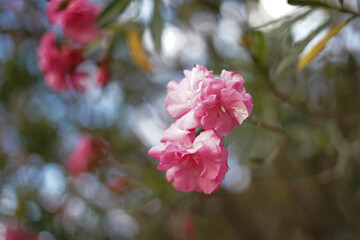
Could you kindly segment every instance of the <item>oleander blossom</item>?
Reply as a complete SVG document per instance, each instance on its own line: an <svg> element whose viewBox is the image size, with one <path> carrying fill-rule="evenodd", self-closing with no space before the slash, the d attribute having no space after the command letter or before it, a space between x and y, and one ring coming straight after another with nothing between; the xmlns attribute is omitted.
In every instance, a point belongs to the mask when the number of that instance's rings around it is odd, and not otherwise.
<svg viewBox="0 0 360 240"><path fill-rule="evenodd" d="M99 165L99 161L101 160L104 155L103 148L103 143L98 139L91 135L86 133L81 136L78 140L72 153L68 157L66 163L68 171L71 175L76 177L82 173L92 169Z"/></svg>
<svg viewBox="0 0 360 240"><path fill-rule="evenodd" d="M57 39L57 35L52 31L47 32L41 40L38 52L39 67L43 72L45 83L53 90L57 92L61 92L68 89L73 89L79 92L83 92L90 87L102 87L106 85L110 77L110 73L107 65L107 61L103 59L98 62L98 68L95 74L90 72L91 68L90 69L88 59L83 56L84 46L100 36L101 32L100 28L94 24L102 10L101 6L88 0L50 0L46 8L47 17L52 25L60 25L64 39Z"/></svg>
<svg viewBox="0 0 360 240"><path fill-rule="evenodd" d="M62 23L64 14L67 7L70 2L70 0L51 0L46 7L46 13L49 20L50 24L55 25L61 24Z"/></svg>
<svg viewBox="0 0 360 240"><path fill-rule="evenodd" d="M228 153L220 144L222 139L212 130L203 131L196 138L194 130L184 130L179 128L176 124L173 124L163 132L163 137L161 140L161 144L150 149L148 154L160 162L158 166L158 170L166 170L166 176L167 180L172 182L173 187L178 190L187 192L192 191L197 191L209 194L218 188L228 170L227 159Z"/></svg>
<svg viewBox="0 0 360 240"><path fill-rule="evenodd" d="M201 101L201 106L195 116L200 117L200 121L203 129L207 130L212 129L219 135L222 136L227 134L235 127L242 123L251 113L253 107L251 94L247 93L244 87L244 80L241 75L231 71L223 70L219 78L216 78L212 80L206 80L203 85L202 90L201 98L205 100Z"/></svg>
<svg viewBox="0 0 360 240"><path fill-rule="evenodd" d="M214 77L213 72L202 66L197 65L190 71L184 70L185 77L178 83L172 81L168 83L165 104L170 115L177 120L164 131L161 144L153 147L148 151L149 155L159 161L158 170L166 170L166 179L172 182L175 189L182 191L199 191L209 194L219 187L228 169L227 161L228 153L221 144L222 136L226 135L235 127L242 123L251 113L253 106L251 94L247 93L244 84L244 80L241 75L231 71L222 70L220 77ZM196 136L195 131L200 133Z"/></svg>
<svg viewBox="0 0 360 240"><path fill-rule="evenodd" d="M165 101L165 105L171 117L176 118L174 119L182 118L182 121L177 124L182 128L187 129L195 128L200 125L200 121L195 116L196 111L200 103L201 88L204 80L207 79L213 79L213 72L202 66L196 65L191 71L187 70L184 70L185 77L178 83L172 81L168 83L167 88L167 95Z"/></svg>
<svg viewBox="0 0 360 240"><path fill-rule="evenodd" d="M68 5L66 9L62 18L63 30L64 34L68 39L72 40L81 44L88 44L100 35L100 28L95 25L95 21L103 9L98 5L94 4L87 0L72 0Z"/></svg>
<svg viewBox="0 0 360 240"><path fill-rule="evenodd" d="M62 29L66 37L71 40L81 44L88 44L100 35L101 31L99 27L95 25L95 21L101 12L103 8L99 5L95 4L88 0L53 0L46 6L46 11L50 24L55 25L62 25Z"/></svg>
<svg viewBox="0 0 360 240"><path fill-rule="evenodd" d="M72 48L66 44L58 44L56 41L56 35L53 31L49 31L42 37L38 51L39 67L42 71L45 79L45 83L51 88L56 91L62 91L68 88L69 84L74 86L78 80L79 73L76 72L76 67L84 61L81 50Z"/></svg>
<svg viewBox="0 0 360 240"><path fill-rule="evenodd" d="M167 88L166 107L170 115L177 120L177 124L180 128L187 129L199 128L202 124L203 129L208 130L212 129L220 136L226 135L235 127L243 122L251 113L253 104L251 95L247 93L244 87L244 80L241 75L230 71L223 70L219 78L215 78L212 71L208 70L204 67L197 65L190 71L184 70L185 77L179 83L169 82Z"/></svg>
<svg viewBox="0 0 360 240"><path fill-rule="evenodd" d="M202 66L196 65L191 71L187 70L184 70L185 77L178 83L173 81L169 82L167 86L166 107L169 113L173 118L177 118L181 117L187 113L199 104L199 99L201 91L202 83L206 78L213 78L213 72Z"/></svg>

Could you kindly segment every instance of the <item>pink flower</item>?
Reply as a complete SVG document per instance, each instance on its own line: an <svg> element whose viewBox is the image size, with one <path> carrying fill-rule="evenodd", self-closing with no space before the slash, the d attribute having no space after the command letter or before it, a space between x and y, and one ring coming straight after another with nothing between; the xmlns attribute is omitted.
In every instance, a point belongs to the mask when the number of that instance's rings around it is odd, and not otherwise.
<svg viewBox="0 0 360 240"><path fill-rule="evenodd" d="M162 144L154 147L149 150L149 155L160 161L158 168L160 170L166 170L166 176L168 181L173 181L174 188L181 191L201 191L207 194L211 193L219 186L228 170L227 160L228 152L220 144L222 139L211 130L201 132L196 138L194 130L184 130L179 128L176 124L173 124L163 132Z"/></svg>
<svg viewBox="0 0 360 240"><path fill-rule="evenodd" d="M74 149L72 153L68 156L66 164L69 172L72 176L77 176L86 171L90 170L98 165L100 160L104 155L102 150L103 144L102 142L88 134L84 134L78 140Z"/></svg>
<svg viewBox="0 0 360 240"><path fill-rule="evenodd" d="M64 67L66 72L70 72L74 70L79 64L85 60L82 54L82 50L80 49L75 49L70 47L70 46L66 44L60 47L60 60Z"/></svg>
<svg viewBox="0 0 360 240"><path fill-rule="evenodd" d="M200 118L196 114L198 108L200 103L201 90L204 79L213 79L213 72L202 66L196 65L191 71L187 70L184 71L185 78L184 78L178 83L172 81L168 83L167 90L167 95L165 101L167 110L172 117L176 119L181 118L177 121L177 125L181 128L185 129L189 129L196 128L200 126Z"/></svg>
<svg viewBox="0 0 360 240"><path fill-rule="evenodd" d="M68 88L68 84L67 83L66 78L64 75L57 72L47 72L49 73L45 73L44 78L46 85L48 85L53 91L60 92L65 90Z"/></svg>
<svg viewBox="0 0 360 240"><path fill-rule="evenodd" d="M184 70L185 78L178 83L170 82L167 87L166 106L169 113L173 118L178 119L176 125L183 129L191 129L200 127L201 124L204 130L208 130L213 129L218 135L222 136L228 133L235 127L243 122L250 114L252 110L252 99L250 94L246 93L244 86L244 80L239 74L229 71L222 70L220 78L214 78L213 72L201 66L197 65L192 71Z"/></svg>
<svg viewBox="0 0 360 240"><path fill-rule="evenodd" d="M63 25L63 32L67 38L79 43L83 44L87 44L96 38L100 35L100 29L95 25L95 21L101 12L101 7L92 3L87 0L72 0L68 5L64 14L62 17Z"/></svg>
<svg viewBox="0 0 360 240"><path fill-rule="evenodd" d="M172 81L168 83L167 88L167 95L165 101L166 107L169 113L172 117L176 119L185 116L190 122L193 118L194 112L196 108L199 104L202 84L204 80L208 78L213 79L212 72L207 70L206 68L199 65L196 65L191 71L187 70L184 71L185 78L184 78L178 83ZM196 123L189 125L198 125ZM196 128L196 126L191 128Z"/></svg>
<svg viewBox="0 0 360 240"><path fill-rule="evenodd" d="M46 33L41 40L40 45L38 52L39 64L40 69L46 73L51 72L66 73L70 72L79 64L84 60L82 55L82 51L78 49L74 49L67 45L66 44L62 45L56 42L56 36L54 32L50 31L50 32Z"/></svg>
<svg viewBox="0 0 360 240"><path fill-rule="evenodd" d="M114 192L116 192L118 193L122 191L127 187L128 183L124 178L118 177L113 177L109 179L108 179L107 183L107 187Z"/></svg>
<svg viewBox="0 0 360 240"><path fill-rule="evenodd" d="M241 75L230 71L223 70L219 78L214 78L213 72L201 66L197 65L190 71L184 71L185 77L179 83L171 82L167 86L166 107L169 113L173 118L177 118L177 121L164 131L161 144L150 149L148 153L160 162L158 166L158 170L166 170L166 176L168 181L172 181L175 189L183 191L201 191L208 194L212 192L219 186L228 170L227 159L228 153L220 144L223 138L219 137L228 133L235 127L243 122L251 113L253 107L251 95L247 93L244 87L244 80ZM196 138L194 130L202 125L203 131Z"/></svg>
<svg viewBox="0 0 360 240"><path fill-rule="evenodd" d="M78 71L80 72L74 72L70 75L68 80L70 84L75 90L79 92L83 92L86 90L87 86L87 81L88 77L89 77L87 73L82 71Z"/></svg>
<svg viewBox="0 0 360 240"><path fill-rule="evenodd" d="M51 0L47 6L46 9L46 13L50 23L53 25L61 24L62 23L64 14L66 9L68 5L71 0Z"/></svg>
<svg viewBox="0 0 360 240"><path fill-rule="evenodd" d="M195 221L193 215L189 212L180 214L178 213L172 214L169 220L169 233L172 238L177 239L186 240L194 238L196 234L196 228Z"/></svg>
<svg viewBox="0 0 360 240"><path fill-rule="evenodd" d="M53 0L46 6L46 12L49 20L52 25L62 25L65 36L69 39L81 44L86 44L90 42L96 38L100 35L100 29L95 25L95 21L101 12L101 7L97 5L92 3L88 0Z"/></svg>
<svg viewBox="0 0 360 240"><path fill-rule="evenodd" d="M60 56L60 52L56 44L56 35L53 31L49 31L41 38L40 45L38 51L39 68L44 72L46 73L52 71L59 70L59 66L57 62Z"/></svg>
<svg viewBox="0 0 360 240"><path fill-rule="evenodd" d="M202 89L201 100L202 98L201 107L196 111L196 116L201 118L201 122L203 129L207 130L212 129L219 135L222 136L227 134L235 127L243 122L251 113L253 105L252 102L252 98L250 94L246 93L245 89L243 85L244 81L240 74L229 71L223 70L220 77L212 80L206 80L203 85Z"/></svg>
<svg viewBox="0 0 360 240"><path fill-rule="evenodd" d="M82 51L79 49L74 49L67 45L62 46L56 42L56 35L54 32L50 31L43 36L41 40L38 52L39 68L43 71L45 79L46 84L54 90L59 92L68 88L68 83L69 79L74 72L76 68L84 59L82 55Z"/></svg>
<svg viewBox="0 0 360 240"><path fill-rule="evenodd" d="M6 225L6 231L4 240L36 240L38 239L36 235L34 234L27 233L25 232L19 227L15 225L9 225L9 223L7 227Z"/></svg>

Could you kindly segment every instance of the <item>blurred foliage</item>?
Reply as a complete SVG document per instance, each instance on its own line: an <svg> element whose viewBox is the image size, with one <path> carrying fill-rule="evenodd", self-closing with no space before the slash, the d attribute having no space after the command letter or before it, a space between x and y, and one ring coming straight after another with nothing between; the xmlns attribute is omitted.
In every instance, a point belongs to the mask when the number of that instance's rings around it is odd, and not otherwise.
<svg viewBox="0 0 360 240"><path fill-rule="evenodd" d="M88 56L107 55L112 79L103 89L94 89L81 93L70 90L61 94L52 92L45 84L37 65L36 52L40 38L50 27L45 14L46 0L0 0L0 237L8 219L15 219L26 231L39 233L40 240L67 239L336 239L360 239L360 41L359 1L313 0L287 0L290 5L299 6L287 16L272 16L276 9L266 9L264 1L200 0L167 1L158 0L116 0L100 1L105 7L97 22L103 29L103 36L87 46ZM231 168L222 186L212 194L178 192L166 181L164 173L156 169L157 162L147 155L148 147L158 142L162 129L172 122L165 109L164 102L167 81L181 79L183 69L190 69L195 64L202 64L219 75L222 69L232 70L244 75L246 89L253 96L254 106L252 117L234 130L224 142L230 153L229 162ZM83 131L101 137L106 144L107 153L96 170L77 177L71 176L67 170L66 159ZM300 58L304 62L297 68Z"/></svg>

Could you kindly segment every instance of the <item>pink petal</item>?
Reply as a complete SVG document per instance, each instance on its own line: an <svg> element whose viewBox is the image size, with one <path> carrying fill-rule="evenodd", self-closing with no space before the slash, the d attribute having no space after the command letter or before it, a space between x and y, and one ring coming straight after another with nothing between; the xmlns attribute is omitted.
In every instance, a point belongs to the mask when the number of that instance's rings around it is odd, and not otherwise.
<svg viewBox="0 0 360 240"><path fill-rule="evenodd" d="M46 13L49 20L50 24L54 25L61 24L63 20L63 16L65 12L66 7L67 7L66 1L62 0L51 0L46 7Z"/></svg>
<svg viewBox="0 0 360 240"><path fill-rule="evenodd" d="M192 191L200 191L200 189L198 185L198 178L199 172L194 168L190 169L180 169L174 172L174 178L173 187L178 190L187 192Z"/></svg>
<svg viewBox="0 0 360 240"><path fill-rule="evenodd" d="M63 30L66 37L72 40L82 44L87 44L96 38L100 35L100 29L95 25L95 21L97 17L101 12L101 8L87 0L72 0L69 4L63 17Z"/></svg>
<svg viewBox="0 0 360 240"><path fill-rule="evenodd" d="M240 93L243 94L245 94L244 81L243 77L239 74L236 73L232 71L229 71L223 70L221 74L221 80L222 78L225 82L228 89L234 89Z"/></svg>
<svg viewBox="0 0 360 240"><path fill-rule="evenodd" d="M163 152L166 148L169 143L167 144L163 144L157 145L149 149L148 154L152 157L158 160L160 160L160 158Z"/></svg>
<svg viewBox="0 0 360 240"><path fill-rule="evenodd" d="M191 110L186 114L184 115L176 121L176 124L179 128L184 129L193 129L197 128L201 125L199 117L197 117L196 110L197 110L196 108Z"/></svg>
<svg viewBox="0 0 360 240"><path fill-rule="evenodd" d="M222 180L218 179L213 180L213 179L204 178L200 177L198 180L198 183L200 188L205 194L209 194L213 192L216 188L217 189L220 184L221 184Z"/></svg>
<svg viewBox="0 0 360 240"><path fill-rule="evenodd" d="M186 146L191 146L192 143L195 137L195 133L194 130L187 130L179 127L177 123L173 123L175 124L171 124L168 128L164 130L163 135L161 142L172 141L177 141Z"/></svg>

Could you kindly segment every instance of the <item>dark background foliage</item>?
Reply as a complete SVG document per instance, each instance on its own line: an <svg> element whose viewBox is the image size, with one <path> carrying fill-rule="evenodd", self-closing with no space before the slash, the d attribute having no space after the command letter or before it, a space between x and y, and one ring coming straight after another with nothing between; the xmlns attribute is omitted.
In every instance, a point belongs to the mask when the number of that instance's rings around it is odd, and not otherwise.
<svg viewBox="0 0 360 240"><path fill-rule="evenodd" d="M185 0L177 1L143 0L99 1L107 7L97 21L104 31L103 39L90 44L87 48L88 55L93 56L107 50L110 57L111 80L106 87L81 93L71 90L60 94L53 92L44 84L43 77L37 66L37 49L41 36L50 28L44 11L46 0L0 0L0 220L0 232L4 230L7 219L16 219L26 231L39 233L41 239L249 239L360 239L360 233L360 40L359 1L313 0L289 0L290 5L299 5L288 15L275 15L284 11L285 1L274 1L272 9L265 1L220 1ZM251 118L236 128L224 141L230 153L229 162L231 168L222 186L211 195L175 191L156 167L157 163L147 155L147 150L159 141L162 130L172 122L164 107L167 81L182 79L182 69L189 69L200 63L218 74L224 69L236 71L244 76L246 89L253 96L254 108ZM108 153L98 168L77 178L69 176L65 163L78 138L84 131L100 137L108 145ZM135 32L141 37L141 46L129 47L129 32ZM297 63L311 51L315 58L301 69ZM329 37L323 52L316 44ZM111 179L121 180L121 186L108 184ZM340 31L335 31L337 24L347 22ZM190 230L184 230L183 222L190 224Z"/></svg>

